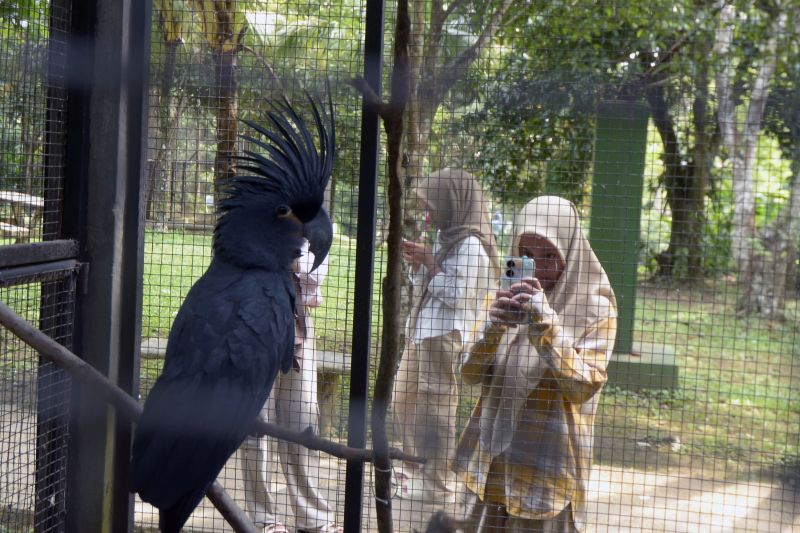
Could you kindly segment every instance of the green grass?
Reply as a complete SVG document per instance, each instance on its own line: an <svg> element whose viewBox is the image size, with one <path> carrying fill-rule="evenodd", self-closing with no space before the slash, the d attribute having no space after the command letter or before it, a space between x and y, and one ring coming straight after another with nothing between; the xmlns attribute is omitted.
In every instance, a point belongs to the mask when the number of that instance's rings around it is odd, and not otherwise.
<svg viewBox="0 0 800 533"><path fill-rule="evenodd" d="M319 349L350 353L352 346L353 315L355 308L354 297L356 264L355 257L356 241L343 236L336 236L329 255L329 269L322 288L323 304L313 311L314 322L317 338L317 345ZM383 273L385 269L383 248L379 248L375 263L376 273L373 280L373 297L371 320L371 326L373 339L378 339L382 317L380 305L380 286ZM378 346L375 340L372 346Z"/></svg>
<svg viewBox="0 0 800 533"><path fill-rule="evenodd" d="M697 458L702 457L701 467L720 477L771 475L773 466L799 455L800 417L798 351L800 332L797 317L797 301L789 302L789 320L782 322L737 317L734 308L735 288L720 282L713 286L685 292L672 289L641 287L637 299L636 337L644 341L669 344L675 348L680 369L680 387L673 391L645 391L635 393L609 387L603 396L597 421L599 439L609 442L600 452L600 459L615 463L633 463L643 468L666 465L698 465ZM680 441L679 450L672 450L668 444L676 436Z"/></svg>
<svg viewBox="0 0 800 533"><path fill-rule="evenodd" d="M148 231L145 236L145 261L144 270L142 337L166 337L181 303L193 283L207 268L211 255L211 237L206 234L171 232L163 233ZM313 312L319 349L349 352L351 348L353 301L355 282L355 241L343 236L336 235L329 256L329 270L322 289L324 301L322 306ZM373 305L372 322L373 333L378 332L381 318L379 301L380 285L383 270L382 255L379 250L379 256L376 260L376 274L373 287L376 298Z"/></svg>
<svg viewBox="0 0 800 533"><path fill-rule="evenodd" d="M144 267L142 337L166 337L179 307L194 282L207 268L211 255L211 236L206 234L147 231L145 235L145 262ZM343 236L336 235L329 254L329 271L322 287L323 305L313 311L318 349L350 353L353 326L355 275L356 264L355 257L356 241ZM380 284L385 269L382 247L375 260L375 274L373 282L374 301L372 305L371 324L373 343L373 353L377 351L382 315L380 304ZM159 358L143 358L141 362L141 373L143 390L160 375L164 360ZM349 376L343 376L340 390L345 391L349 389ZM339 403L339 411L346 416L345 397ZM347 434L345 427L338 427L334 432L339 435Z"/></svg>
<svg viewBox="0 0 800 533"><path fill-rule="evenodd" d="M719 478L757 478L764 475L793 480L800 479L800 351L800 313L797 300L788 301L786 322L735 315L736 287L722 281L688 291L642 284L637 292L635 338L643 342L668 344L675 349L680 370L679 389L632 392L608 386L601 397L596 424L597 460L602 463L643 469L685 467ZM145 259L143 336L166 336L175 314L192 283L205 271L211 254L209 235L175 232L146 232ZM349 353L351 347L355 269L355 241L337 236L331 251L329 274L323 287L324 303L314 314L319 348ZM4 352L0 358L0 374L14 381L19 372L34 372L39 362L32 350L22 350L13 335L0 331ZM37 313L26 305L39 303L38 285L0 289L3 300L35 323ZM376 262L372 308L372 344L376 355L380 329L380 285L383 274L382 254ZM152 380L161 372L162 359L154 358L141 361L143 384ZM342 377L340 406L345 415L349 376ZM459 410L459 422L464 423L472 405L467 397ZM345 435L345 418L336 434Z"/></svg>
<svg viewBox="0 0 800 533"><path fill-rule="evenodd" d="M167 336L173 320L186 294L196 279L205 272L211 257L211 236L206 234L175 232L160 232L146 231L145 236L145 253L143 287L143 304L142 337Z"/></svg>
<svg viewBox="0 0 800 533"><path fill-rule="evenodd" d="M796 301L789 301L787 321L783 323L735 316L736 288L720 281L705 287L688 290L642 285L637 294L635 339L653 343L666 343L675 348L680 369L680 385L677 390L632 392L608 386L602 397L597 420L597 461L629 467L652 468L688 466L708 471L718 478L766 475L781 465L795 464L800 453L800 366L798 312ZM143 328L145 335L166 335L175 312L191 284L204 270L210 256L209 236L175 233L148 233L146 246L145 313ZM314 313L319 348L349 352L351 347L355 266L355 241L337 236L331 251L329 274L323 287L324 305ZM376 263L372 309L372 344L376 353L380 326L380 283L384 272L381 258ZM160 370L160 360L143 363L143 372L154 377ZM463 423L472 405L468 398L459 409L459 420ZM341 406L346 413L347 376L343 377ZM669 445L679 438L679 447ZM337 433L344 434L344 426Z"/></svg>

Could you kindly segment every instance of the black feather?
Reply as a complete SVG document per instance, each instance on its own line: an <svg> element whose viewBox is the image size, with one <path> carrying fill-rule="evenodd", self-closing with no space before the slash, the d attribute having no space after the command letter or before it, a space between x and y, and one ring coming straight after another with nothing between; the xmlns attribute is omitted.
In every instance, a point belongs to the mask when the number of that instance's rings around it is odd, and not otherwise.
<svg viewBox="0 0 800 533"><path fill-rule="evenodd" d="M272 128L265 127L248 120L241 121L261 136L264 141L251 135L242 135L243 139L264 150L265 155L246 150L243 155L237 157L239 170L246 170L254 175L239 175L223 183L225 196L220 207L223 213L236 206L236 198L247 192L253 192L249 187L259 187L266 191L280 190L294 196L313 198L322 198L332 170L335 150L334 107L330 98L327 113L323 103L306 92L318 139L317 143L300 115L286 98L271 104L273 109L266 114ZM253 181L253 177L265 178L263 182Z"/></svg>
<svg viewBox="0 0 800 533"><path fill-rule="evenodd" d="M225 182L220 208L221 216L214 231L214 259L206 272L192 287L178 312L170 332L164 369L151 391L135 433L132 458L131 489L160 510L161 531L178 533L226 462L244 440L270 392L278 372L291 369L294 347L295 292L289 271L292 260L298 256L304 234L315 235L326 254L331 241L330 222L321 204L331 170L335 147L332 102L327 114L320 112L321 104L307 94L315 126L311 131L287 100L277 103L268 115L272 129L246 122L260 137L243 137L264 153L249 151L240 157L238 169L248 171ZM282 205L291 206L297 217L278 217Z"/></svg>
<svg viewBox="0 0 800 533"><path fill-rule="evenodd" d="M294 293L289 276L278 276L270 272L245 271L215 261L206 273L192 288L177 316L169 339L164 370L148 397L143 416L138 425L134 444L132 490L138 492L143 500L154 505L182 524L199 502L226 462L245 438L265 401L279 370L290 369L294 347Z"/></svg>

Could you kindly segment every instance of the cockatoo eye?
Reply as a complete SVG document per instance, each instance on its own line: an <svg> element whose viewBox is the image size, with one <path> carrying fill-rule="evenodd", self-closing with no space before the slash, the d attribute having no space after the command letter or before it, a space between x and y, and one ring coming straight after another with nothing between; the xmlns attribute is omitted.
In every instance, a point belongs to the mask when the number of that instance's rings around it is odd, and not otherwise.
<svg viewBox="0 0 800 533"><path fill-rule="evenodd" d="M276 214L280 217L285 217L291 214L292 210L291 209L288 205L279 205L276 209Z"/></svg>

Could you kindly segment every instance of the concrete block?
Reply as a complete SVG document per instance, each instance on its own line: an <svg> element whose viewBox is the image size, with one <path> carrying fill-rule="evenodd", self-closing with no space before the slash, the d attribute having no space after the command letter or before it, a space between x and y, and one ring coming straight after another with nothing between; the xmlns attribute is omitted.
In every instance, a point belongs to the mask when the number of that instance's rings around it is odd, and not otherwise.
<svg viewBox="0 0 800 533"><path fill-rule="evenodd" d="M608 366L608 384L627 389L641 389L645 388L658 389L670 389L678 387L679 369L674 348L668 345L640 342L634 342L630 353L614 353Z"/></svg>

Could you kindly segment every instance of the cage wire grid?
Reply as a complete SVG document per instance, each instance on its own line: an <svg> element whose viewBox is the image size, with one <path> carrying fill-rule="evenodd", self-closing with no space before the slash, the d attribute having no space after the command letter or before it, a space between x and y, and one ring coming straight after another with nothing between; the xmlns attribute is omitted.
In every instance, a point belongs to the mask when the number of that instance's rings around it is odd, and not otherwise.
<svg viewBox="0 0 800 533"><path fill-rule="evenodd" d="M323 435L346 440L347 393L353 285L354 213L357 193L352 186L358 175L358 137L360 101L342 83L360 73L363 59L359 55L359 36L363 34L363 23L357 15L358 6L328 6L320 18L318 5L301 2L236 13L236 32L246 26L236 58L236 104L219 89L213 66L220 58L210 46L198 23L204 16L196 7L153 14L160 29L180 27L184 45L170 47L166 32L153 31L151 74L148 203L149 216L145 236L142 397L146 395L162 365L166 335L184 295L209 264L211 256L211 229L216 219L216 180L221 177L216 151L219 138L230 132L218 129L220 114L237 105L238 117L267 125L271 103L285 96L310 120L302 89L320 95L329 81L335 106L338 153L334 176L342 176L330 185L325 202L337 228L324 279L319 296L322 305L309 313L314 323L316 350L307 354L301 375L280 377L272 393L280 404L277 408L270 402L262 414L273 421L302 431L300 424L314 424ZM290 497L282 466L304 461L303 469L288 471L311 485L309 500L319 499L318 508L307 520L341 523L344 501L344 463L326 456L308 458L291 447L287 449L268 439L247 443L229 462L218 479L260 523L278 521L290 527L298 525L290 510ZM214 509L205 502L188 524L191 528L225 529ZM157 515L149 506L137 502L137 524L157 524ZM170 61L175 66L168 99L164 97ZM174 174L166 160L182 160L181 174ZM254 135L246 125L238 121L236 133ZM305 391L299 396L281 392L291 387ZM251 148L239 140L236 149ZM321 65L329 62L336 67L325 70ZM182 120L163 120L178 114ZM348 18L337 20L343 10ZM203 124L199 128L181 124Z"/></svg>
<svg viewBox="0 0 800 533"><path fill-rule="evenodd" d="M423 530L432 513L441 509L456 517L468 509L510 531L534 530L543 518L583 522L587 531L792 531L800 527L797 496L799 452L797 261L780 260L796 226L797 164L788 114L798 87L789 67L798 55L797 33L755 8L734 18L732 50L749 41L751 54L723 56L719 46L726 37L722 11L655 1L640 5L572 6L517 3L467 67L452 62L480 40L496 5L453 4L411 13L424 21L411 32L417 53L401 170L418 184L441 169L463 169L473 176L484 202L452 199L461 182L428 180L432 188L408 191L405 239L420 246L407 245L403 317L411 315L389 415L391 445L434 459L426 470L395 462L392 502L396 531ZM235 116L263 123L270 101L285 93L293 103L302 102L302 87L319 91L329 79L335 104L338 153L327 201L336 231L305 357L309 367L298 379L281 378L297 395L276 388L275 417L316 422L323 437L347 442L353 318L359 303L354 300L361 115L361 96L345 82L363 73L364 2L294 2L249 4L233 13L229 49L214 48L212 16L193 2L154 2L152 27L142 331L141 394L143 401L161 369L168 330L187 291L210 263L217 197L216 182L226 170L218 152L233 132L222 129ZM580 321L603 277L567 287L542 288L563 332L556 350L533 350L519 363L520 347L544 338L507 334L497 345L497 357L478 380L461 373L475 341L487 338L483 321L508 256L537 255L541 247L523 247L515 236L524 228L535 235L572 228L586 237L616 296L613 317L593 313L589 326ZM345 499L345 462L262 441L264 458L235 454L219 480L250 516L296 528L343 522ZM19 18L2 13L3 63L1 188L57 201L58 182L35 176L57 174L59 159L43 164L42 132L46 106L38 57L47 41L46 12ZM741 79L732 118L720 118L721 72L752 73L768 56L772 38L778 39L779 59L751 159L755 233L742 240L735 223L745 201L736 197L745 145L726 142L726 124L743 133L753 80ZM0 526L15 531L32 523L35 462L20 449L20 436L35 434L36 418L2 425L3 473ZM386 149L382 136L372 298L370 382L374 381L380 342L388 221ZM13 391L36 388L36 358L3 336L3 405L24 413L25 396ZM471 432L483 420L474 407L480 397L482 407L506 400L522 401L515 418L496 416L494 425L515 430L512 447L486 460L492 434ZM547 281L548 269L595 271L591 259L572 263L571 247L549 236L558 253L537 257L537 277ZM192 531L229 531L221 516L205 501L186 525ZM363 530L376 531L372 468L366 465L361 509ZM386 4L383 95L388 94L395 7ZM40 297L15 287L4 293L35 323ZM558 196L574 203L576 218L566 217L553 198L535 215L527 202L540 195ZM134 519L136 530L154 529L158 513L137 500ZM503 389L497 381L502 372L525 374L527 390ZM29 238L58 233L46 215ZM472 495L480 490L501 512L483 510ZM753 262L751 283L742 285L741 258ZM759 302L763 312L740 313L748 299ZM788 3L776 9L793 21L798 15ZM297 495L305 490L318 496L312 504ZM532 500L554 512L532 512ZM556 219L552 231L537 222ZM765 317L773 304L782 312ZM218 77L227 65L233 77Z"/></svg>
<svg viewBox="0 0 800 533"><path fill-rule="evenodd" d="M67 471L67 450L69 435L70 378L66 372L53 363L45 360L18 338L2 330L3 378L0 395L2 434L0 449L3 467L0 500L3 504L0 510L1 524L9 531L62 531L65 506ZM74 300L74 271L64 270L12 280L4 279L0 291L4 302L32 323L40 323L43 332L67 347L71 346Z"/></svg>
<svg viewBox="0 0 800 533"><path fill-rule="evenodd" d="M66 108L64 67L65 61L66 26L70 13L67 3L3 6L0 22L0 122L0 247L10 244L33 243L56 238L60 230L61 210L60 199L63 186L63 114ZM70 380L63 370L45 360L3 328L0 332L0 398L2 426L0 432L0 531L60 531L63 527L66 497L68 426ZM74 294L74 271L69 268L36 273L12 268L3 268L0 284L0 299L51 337L69 348L72 341Z"/></svg>
<svg viewBox="0 0 800 533"><path fill-rule="evenodd" d="M771 405L775 424L756 433L756 416L749 419L750 432L729 432L746 418L729 403L744 401L733 392L756 386L762 377L749 377L729 358L750 346L747 340L732 339L728 332L744 325L732 310L739 290L723 273L732 266L704 264L704 287L666 283L659 270L687 268L678 257L674 266L662 264L669 242L677 186L663 176L676 170L667 167L659 124L632 116L607 123L606 162L598 154L595 103L601 92L591 88L602 68L624 70L645 58L603 58L595 71L571 71L562 64L569 51L546 42L508 54L510 38L505 34L483 49L478 60L431 109L421 97L407 120L408 137L419 134L425 143L406 138L404 172L420 179L441 168L462 168L474 174L486 196L486 211L501 257L511 253L514 220L529 198L542 193L564 196L575 203L583 231L599 249L604 268L611 273L620 307L626 307L627 357L610 363L609 382L596 400L594 465L587 479L587 525L599 531L635 530L676 531L708 527L736 530L780 530L793 526L778 472L764 473L784 461L777 449L792 450L792 429L782 434L778 427L797 427L796 413L778 406L789 399L796 386L791 373L747 401ZM354 221L358 190L343 174L357 172L359 101L341 82L361 72L361 57L345 62L351 37L365 30L350 18L364 6L344 6L306 19L308 5L298 4L246 15L262 57L249 70L240 56L240 113L250 113L260 103L241 104L257 93L253 86L270 84L259 67L268 62L278 77L307 83L333 73L340 152L330 206L338 230L320 307L314 311L319 388L325 389L319 407L325 420L332 394L339 417L324 432L334 438L346 438L347 372L339 379L326 368L331 353L346 361L352 312L352 264ZM419 67L431 79L448 73L442 65L472 45L486 13L464 12L447 20L441 35L441 57ZM396 485L392 500L397 530L422 529L433 510L461 511L445 491L427 492L422 500L402 498L402 484ZM437 380L406 374L402 366L394 390L435 385L454 378L458 396L449 447L458 443L480 391L442 370ZM380 280L384 274L384 250L388 220L384 181L387 171L382 165L377 226L373 332L376 337L382 326ZM341 524L343 465L325 458L317 479ZM289 487L284 487L279 454L267 464L283 524L296 525ZM412 416L405 427L393 423L389 429L393 444L415 450L414 434L430 435L434 419ZM673 85L674 129L684 130L690 127L688 81ZM417 222L409 238L423 238L433 245L436 231L429 211L410 199L406 205ZM593 192L599 174L621 170L635 176L601 200ZM375 527L371 470L366 470L362 522L367 530ZM391 29L395 7L387 5L385 78L391 67ZM786 172L784 160L765 157L761 166L764 175ZM792 352L797 331L791 319L781 327L784 347ZM229 463L225 485L241 491L242 472ZM720 246L727 229L707 228L708 247ZM440 411L449 412L452 402L440 394L426 397ZM614 232L609 219L621 212L630 232ZM658 26L654 15L635 13L637 27ZM765 433L778 441L756 451L752 442L763 442ZM695 282L696 270L674 276L689 285ZM712 195L715 216L730 208ZM460 312L475 313L483 302L473 301ZM746 320L750 337L762 327ZM725 420L725 430L708 423L712 419ZM574 44L578 49L591 47L589 38ZM621 73L618 83L623 85L634 76ZM295 40L293 47L283 47L288 34ZM637 247L624 246L627 239L641 242ZM372 373L379 347L374 341ZM649 387L638 389L637 380L644 380ZM552 11L540 16L552 23ZM702 398L714 398L701 410ZM389 418L397 421L394 403ZM405 359L412 343L406 338ZM639 136L623 136L634 128ZM422 144L423 155L412 152Z"/></svg>
<svg viewBox="0 0 800 533"><path fill-rule="evenodd" d="M9 12L3 17L2 26L4 41L2 48L3 95L1 103L3 122L0 150L3 154L2 184L0 189L0 237L3 243L35 242L58 234L60 226L59 201L61 195L63 172L63 120L60 125L66 105L64 93L60 88L64 86L65 45L66 35L64 28L70 11L62 5L58 4L51 9L49 5L40 10L30 6Z"/></svg>

